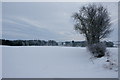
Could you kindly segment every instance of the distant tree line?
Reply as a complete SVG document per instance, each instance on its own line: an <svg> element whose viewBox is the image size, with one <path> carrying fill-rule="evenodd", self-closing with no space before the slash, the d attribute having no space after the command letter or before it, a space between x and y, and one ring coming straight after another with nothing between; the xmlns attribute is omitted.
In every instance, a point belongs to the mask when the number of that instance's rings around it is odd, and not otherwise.
<svg viewBox="0 0 120 80"><path fill-rule="evenodd" d="M86 42L87 41L66 41L64 42L59 42L62 43L58 45L62 46L66 46L79 47L85 47L87 45Z"/></svg>
<svg viewBox="0 0 120 80"><path fill-rule="evenodd" d="M86 47L87 46L87 42L85 41L69 41L61 42L57 42L54 40L47 40L49 41L41 40L10 40L0 39L0 45L14 46L62 46L75 47ZM109 42L105 41L101 42L103 43L107 46L105 47L114 47L114 43L110 41Z"/></svg>
<svg viewBox="0 0 120 80"><path fill-rule="evenodd" d="M2 39L1 42L2 40L2 45L16 46L58 46L58 43L56 41L52 40L47 41L43 40L8 40Z"/></svg>

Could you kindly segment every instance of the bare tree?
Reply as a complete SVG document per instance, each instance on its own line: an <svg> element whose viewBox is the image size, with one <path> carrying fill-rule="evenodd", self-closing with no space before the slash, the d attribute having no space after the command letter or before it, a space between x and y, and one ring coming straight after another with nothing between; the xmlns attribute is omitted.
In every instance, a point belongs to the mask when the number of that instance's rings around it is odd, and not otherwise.
<svg viewBox="0 0 120 80"><path fill-rule="evenodd" d="M87 38L85 39L89 42L87 43L90 44L99 43L102 38L106 38L112 30L110 28L111 23L110 22L110 17L106 8L104 8L101 4L100 6L96 6L95 4L90 5L92 4L89 5L85 7L84 5L82 8L81 7L78 13L74 13L73 17L76 22L75 27L74 27L76 31L80 32L82 34Z"/></svg>
<svg viewBox="0 0 120 80"><path fill-rule="evenodd" d="M106 8L105 8L101 5L89 4L88 6L84 6L80 8L78 12L74 13L73 16L72 16L75 21L74 29L79 32L81 33L79 34L83 34L85 37L88 45L91 46L89 45L100 43L100 40L107 37L110 33L112 30L110 26L111 26L109 13L108 12Z"/></svg>

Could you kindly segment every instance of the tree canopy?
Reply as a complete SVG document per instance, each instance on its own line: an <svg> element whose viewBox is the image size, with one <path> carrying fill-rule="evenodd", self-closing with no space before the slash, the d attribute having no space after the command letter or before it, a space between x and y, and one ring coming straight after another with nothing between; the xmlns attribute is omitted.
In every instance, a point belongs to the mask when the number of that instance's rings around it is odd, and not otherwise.
<svg viewBox="0 0 120 80"><path fill-rule="evenodd" d="M74 29L79 32L79 33L84 35L89 45L90 44L99 43L101 39L105 38L109 35L112 30L110 26L111 26L109 12L108 14L107 8L106 8L101 5L89 4L89 5L81 7L78 12L74 13L73 16L72 16L75 21Z"/></svg>

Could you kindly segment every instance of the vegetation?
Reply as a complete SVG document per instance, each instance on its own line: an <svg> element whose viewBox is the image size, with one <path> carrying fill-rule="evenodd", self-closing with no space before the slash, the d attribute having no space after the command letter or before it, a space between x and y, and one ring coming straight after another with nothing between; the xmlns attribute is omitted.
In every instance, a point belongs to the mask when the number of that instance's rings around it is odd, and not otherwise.
<svg viewBox="0 0 120 80"><path fill-rule="evenodd" d="M106 51L105 49L101 51L101 46L98 45L105 45L101 43L100 44L101 39L103 39L107 37L110 33L112 30L110 26L111 26L109 13L108 13L107 9L102 6L103 5L98 5L98 6L94 4L89 4L89 5L81 7L79 10L79 12L74 13L73 16L72 16L75 21L75 25L74 26L75 30L79 32L79 33L84 35L86 39L87 43L87 46L89 50L94 50L89 52L92 52L94 54L96 50L91 49L91 46L92 48L95 44L95 47L98 47L93 49L97 49L98 50L97 53L100 54L100 55L98 55L98 57L100 56L102 57L103 56L104 56ZM103 55L101 56L101 55L101 53ZM105 52L103 52L104 50Z"/></svg>
<svg viewBox="0 0 120 80"><path fill-rule="evenodd" d="M64 46L77 47L86 47L87 43L86 41L69 41L61 42L57 42L53 40L47 40L49 41L41 40L10 40L0 39L0 43L1 41L0 45L4 45L13 46ZM109 42L105 41L103 43L108 47L114 47L114 43L113 42Z"/></svg>

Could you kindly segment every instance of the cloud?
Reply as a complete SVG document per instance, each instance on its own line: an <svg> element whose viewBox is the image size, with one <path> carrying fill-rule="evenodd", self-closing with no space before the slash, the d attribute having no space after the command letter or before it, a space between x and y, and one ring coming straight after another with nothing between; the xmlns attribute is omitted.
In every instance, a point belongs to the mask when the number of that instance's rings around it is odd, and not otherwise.
<svg viewBox="0 0 120 80"><path fill-rule="evenodd" d="M20 19L16 18L15 20L11 19L6 19L8 20L4 19L3 23L3 27L2 32L3 38L8 39L42 39L47 40L52 39L56 39L56 40L61 37L61 36L56 33L45 28L41 28L41 27L37 25L39 24L34 24L36 23L31 20L25 19L27 18L22 18Z"/></svg>
<svg viewBox="0 0 120 80"><path fill-rule="evenodd" d="M7 20L4 22L6 22L3 27L4 29L2 30L9 31L7 30L11 31L11 35L16 33L16 39L19 38L18 32L20 34L24 33L23 36L32 36L28 38L30 39L35 38L51 39L60 40L66 41L64 40L82 40L85 38L81 35L76 33L73 28L74 25L72 20L71 17L73 13L78 11L80 7L89 3L90 2L84 3L65 3L67 2L60 3L54 2L56 3L52 3L46 2L48 3L44 3L38 2L40 3L3 3L3 20ZM99 3L108 7L109 12L110 10L112 22L113 23L112 28L114 28L115 29L112 34L110 38L109 39L115 39L117 38L113 36L115 35L117 36L116 32L118 27L117 22L118 21L117 18L118 18L117 13L118 9L117 7L117 3ZM27 40L27 37L23 37L26 38ZM13 30L14 33L12 33ZM97 4L99 4L98 2ZM7 34L8 36L8 33ZM15 37L14 38L15 40ZM21 38L22 40L22 37Z"/></svg>
<svg viewBox="0 0 120 80"><path fill-rule="evenodd" d="M41 27L43 25L40 25L40 22L33 20L22 17L15 17L15 19L19 20L26 23L26 24L31 25L37 27Z"/></svg>
<svg viewBox="0 0 120 80"><path fill-rule="evenodd" d="M83 40L83 37L82 37L74 32L73 30L69 31L69 30L60 31L62 30L58 31L59 30L55 31L52 31L48 29L50 28L42 27L41 26L39 23L39 21L35 21L31 19L16 16L12 16L10 17L9 17L3 20L3 38L8 39L42 39L49 40L51 39L59 41L72 40Z"/></svg>
<svg viewBox="0 0 120 80"><path fill-rule="evenodd" d="M118 23L118 18L115 19L110 22L112 23L115 24L113 23Z"/></svg>

